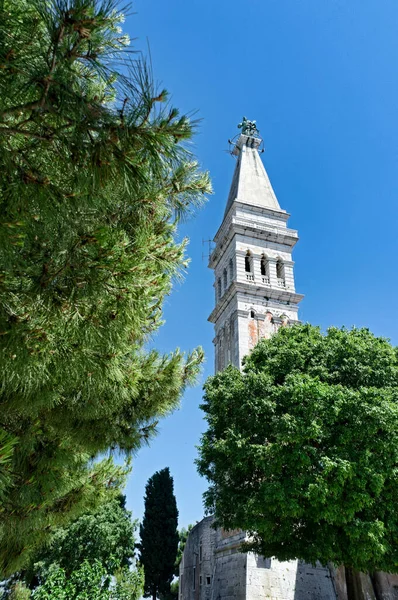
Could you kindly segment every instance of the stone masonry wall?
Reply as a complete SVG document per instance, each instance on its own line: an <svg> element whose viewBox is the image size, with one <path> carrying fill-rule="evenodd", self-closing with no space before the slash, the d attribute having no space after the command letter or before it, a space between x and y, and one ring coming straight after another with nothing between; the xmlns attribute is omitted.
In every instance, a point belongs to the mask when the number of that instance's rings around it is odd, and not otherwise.
<svg viewBox="0 0 398 600"><path fill-rule="evenodd" d="M336 600L336 593L330 570L319 565L314 567L301 561L292 561L282 562L275 559L266 559L249 553L247 567L247 591L246 600Z"/></svg>
<svg viewBox="0 0 398 600"><path fill-rule="evenodd" d="M315 567L299 561L280 562L275 559L265 559L251 553L240 553L239 548L245 537L245 533L239 530L230 532L220 529L214 530L212 526L213 518L208 516L193 528L188 538L180 568L180 600L347 600L342 597L337 598L334 582L330 570L319 565ZM396 600L391 597L384 600Z"/></svg>

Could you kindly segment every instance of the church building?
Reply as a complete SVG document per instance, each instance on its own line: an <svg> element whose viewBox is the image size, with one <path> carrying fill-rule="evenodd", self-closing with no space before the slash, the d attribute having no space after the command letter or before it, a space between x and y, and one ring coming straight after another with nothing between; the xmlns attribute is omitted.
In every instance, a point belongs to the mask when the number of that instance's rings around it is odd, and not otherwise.
<svg viewBox="0 0 398 600"><path fill-rule="evenodd" d="M269 338L280 326L288 326L298 322L298 306L303 296L295 292L293 250L298 238L297 231L287 228L289 214L280 206L260 157L262 142L254 121L244 120L239 126L241 133L232 144L232 154L237 160L222 224L214 237L215 246L210 256L209 265L215 272L215 306L209 318L214 325L215 371L219 371L231 364L241 369L243 357L250 352L260 338ZM297 560L285 562L241 552L239 547L246 537L244 530L228 531L212 528L213 517L205 517L190 531L180 566L179 600L347 600L347 595L343 569L310 565ZM398 576L378 573L381 595L385 600L398 600ZM361 575L361 591L363 600L376 600L369 575Z"/></svg>

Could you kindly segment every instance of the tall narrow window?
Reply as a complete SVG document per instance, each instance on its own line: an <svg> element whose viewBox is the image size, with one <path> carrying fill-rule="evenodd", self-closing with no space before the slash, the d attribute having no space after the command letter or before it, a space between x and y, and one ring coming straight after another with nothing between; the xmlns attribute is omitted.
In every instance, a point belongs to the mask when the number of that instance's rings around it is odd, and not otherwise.
<svg viewBox="0 0 398 600"><path fill-rule="evenodd" d="M281 287L285 287L285 276L284 267L283 263L281 259L278 259L276 265L277 281L279 286Z"/></svg>
<svg viewBox="0 0 398 600"><path fill-rule="evenodd" d="M249 282L250 281L254 282L253 265L253 262L251 252L248 250L245 257L245 266L246 278Z"/></svg>
<svg viewBox="0 0 398 600"><path fill-rule="evenodd" d="M232 257L229 261L229 277L231 283L233 281L234 273L233 262Z"/></svg>
<svg viewBox="0 0 398 600"><path fill-rule="evenodd" d="M223 272L223 282L224 292L227 288L227 269L225 268Z"/></svg>
<svg viewBox="0 0 398 600"><path fill-rule="evenodd" d="M217 285L217 289L218 299L220 299L222 294L221 283L221 278L218 278Z"/></svg>
<svg viewBox="0 0 398 600"><path fill-rule="evenodd" d="M245 269L246 273L251 273L251 256L250 251L247 251L245 258Z"/></svg>
<svg viewBox="0 0 398 600"><path fill-rule="evenodd" d="M230 330L231 350L231 363L232 361L233 353L235 349L235 328L234 317L231 317L230 322Z"/></svg>
<svg viewBox="0 0 398 600"><path fill-rule="evenodd" d="M196 568L194 565L193 570L193 590L197 589L196 588Z"/></svg>
<svg viewBox="0 0 398 600"><path fill-rule="evenodd" d="M219 363L218 366L218 370L222 370L224 367L224 330L222 327L219 332L219 336L218 355L218 359Z"/></svg>
<svg viewBox="0 0 398 600"><path fill-rule="evenodd" d="M230 326L229 321L227 321L225 326L226 348L226 359L225 364L226 366L230 364L231 360L231 347L230 330Z"/></svg>
<svg viewBox="0 0 398 600"><path fill-rule="evenodd" d="M264 254L263 256L262 254L261 263L261 275L263 276L267 276L268 274L268 261Z"/></svg>
<svg viewBox="0 0 398 600"><path fill-rule="evenodd" d="M200 541L199 550L199 560L201 563L203 556L203 552L202 541Z"/></svg>
<svg viewBox="0 0 398 600"><path fill-rule="evenodd" d="M270 280L269 279L269 265L267 257L263 254L261 258L260 265L262 280L263 284L269 284Z"/></svg>

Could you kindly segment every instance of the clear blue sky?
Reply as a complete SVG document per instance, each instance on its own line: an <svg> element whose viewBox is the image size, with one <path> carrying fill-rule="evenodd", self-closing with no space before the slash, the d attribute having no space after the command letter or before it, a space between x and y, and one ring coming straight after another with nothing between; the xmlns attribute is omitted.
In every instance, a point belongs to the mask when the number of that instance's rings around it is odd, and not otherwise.
<svg viewBox="0 0 398 600"><path fill-rule="evenodd" d="M294 253L297 292L305 294L299 318L325 328L331 325L364 326L398 344L397 298L398 134L398 4L396 0L176 0L137 0L134 5L135 14L126 19L125 30L136 40L135 46L144 50L148 37L155 76L171 93L174 105L185 111L197 110L202 121L193 149L203 167L211 172L215 192L204 209L180 231L190 237L191 267L183 285L177 286L165 305L165 324L154 341L158 348L166 352L178 346L187 350L202 344L208 357L200 385L184 394L181 409L160 423L160 434L152 444L138 453L126 492L128 504L136 517L142 518L145 481L157 470L169 466L174 479L181 526L198 521L203 515L201 495L207 484L198 477L193 463L200 436L205 427L200 409L202 381L213 372L212 325L206 321L213 307L213 275L202 258L202 239L212 238L220 224L234 167L234 159L225 152L243 115L256 120L267 147L263 159L282 208L291 213L290 226L299 230L300 239Z"/></svg>

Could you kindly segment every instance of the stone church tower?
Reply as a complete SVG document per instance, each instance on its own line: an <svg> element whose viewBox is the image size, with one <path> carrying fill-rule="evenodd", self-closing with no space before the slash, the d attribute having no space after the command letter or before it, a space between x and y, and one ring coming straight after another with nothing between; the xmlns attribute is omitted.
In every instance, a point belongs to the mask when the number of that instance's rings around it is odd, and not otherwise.
<svg viewBox="0 0 398 600"><path fill-rule="evenodd" d="M233 145L232 153L236 158L236 166L222 224L215 237L215 247L210 257L209 266L215 271L215 307L208 319L215 325L215 372L220 371L230 364L240 368L244 357L261 337L269 337L281 326L298 322L298 305L303 296L295 292L292 250L298 239L297 232L287 228L288 214L280 207L260 157L261 140L254 122L244 119L241 125L242 132ZM206 517L196 524L189 534L180 565L179 600L348 600L344 570L310 565L298 560L284 562L238 551L246 536L246 531L228 531L212 528L213 517ZM376 572L373 583L369 575L359 574L358 597L364 600L376 600L375 589L380 600L398 600L398 576Z"/></svg>
<svg viewBox="0 0 398 600"><path fill-rule="evenodd" d="M215 324L215 372L221 370L230 363L240 368L243 357L254 347L260 337L269 337L279 326L298 322L298 304L303 296L295 292L292 250L298 239L297 231L287 228L288 213L281 209L260 157L259 150L262 142L253 123L245 120L243 130L233 146L232 154L236 157L236 164L223 221L214 239L215 247L211 255L209 266L215 271L215 307L208 319Z"/></svg>

